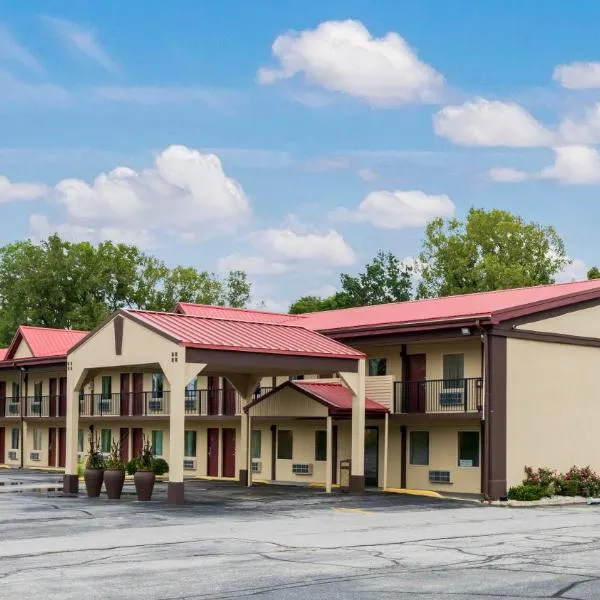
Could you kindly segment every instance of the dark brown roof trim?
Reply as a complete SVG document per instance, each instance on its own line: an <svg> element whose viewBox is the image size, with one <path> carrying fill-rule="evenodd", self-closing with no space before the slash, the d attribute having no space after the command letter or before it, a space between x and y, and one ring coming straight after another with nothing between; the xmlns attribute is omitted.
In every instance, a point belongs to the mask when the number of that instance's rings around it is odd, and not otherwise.
<svg viewBox="0 0 600 600"><path fill-rule="evenodd" d="M600 338L591 337L535 331L531 330L494 328L490 335L508 338L521 339L540 342L562 344L600 348Z"/></svg>
<svg viewBox="0 0 600 600"><path fill-rule="evenodd" d="M66 356L45 357L35 358L37 357L31 357L16 359L0 361L0 370L5 369L17 369L22 366L24 367L54 364L59 365L64 365L66 370Z"/></svg>

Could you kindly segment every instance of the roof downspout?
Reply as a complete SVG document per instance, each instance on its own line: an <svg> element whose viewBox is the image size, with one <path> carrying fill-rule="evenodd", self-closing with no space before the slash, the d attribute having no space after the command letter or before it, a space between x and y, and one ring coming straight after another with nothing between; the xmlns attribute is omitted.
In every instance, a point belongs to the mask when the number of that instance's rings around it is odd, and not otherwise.
<svg viewBox="0 0 600 600"><path fill-rule="evenodd" d="M489 460L490 454L488 409L489 405L488 398L488 375L489 371L488 338L488 332L481 324L479 320L476 320L476 328L480 331L482 347L481 360L482 386L482 403L483 401L482 411L483 451L482 470L483 468L482 479L482 491L485 499L489 500Z"/></svg>

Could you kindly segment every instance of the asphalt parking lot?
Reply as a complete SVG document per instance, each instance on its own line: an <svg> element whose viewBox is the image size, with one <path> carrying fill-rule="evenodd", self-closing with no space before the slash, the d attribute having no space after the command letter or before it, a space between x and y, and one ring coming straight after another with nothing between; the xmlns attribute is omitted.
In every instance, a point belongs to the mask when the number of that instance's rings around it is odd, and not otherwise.
<svg viewBox="0 0 600 600"><path fill-rule="evenodd" d="M400 599L529 598L600 599L600 508L591 506L535 509L509 509L418 497L376 494L328 496L318 491L295 488L261 487L245 490L231 484L195 482L186 487L187 505L169 508L164 502L165 485L158 485L155 502L137 503L130 487L122 501L63 498L60 492L40 489L60 480L57 475L0 473L0 543L0 598L138 598L167 600L205 598L328 599L396 598Z"/></svg>

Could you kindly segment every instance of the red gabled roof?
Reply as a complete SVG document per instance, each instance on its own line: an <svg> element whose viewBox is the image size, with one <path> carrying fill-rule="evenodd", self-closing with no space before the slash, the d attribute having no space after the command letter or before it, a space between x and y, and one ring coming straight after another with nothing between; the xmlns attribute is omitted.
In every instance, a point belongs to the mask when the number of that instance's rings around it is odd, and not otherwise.
<svg viewBox="0 0 600 600"><path fill-rule="evenodd" d="M207 305L179 302L176 307L175 312L192 316L261 323L273 323L292 322L294 319L303 318L299 315L294 315L258 310Z"/></svg>
<svg viewBox="0 0 600 600"><path fill-rule="evenodd" d="M393 326L406 326L480 319L496 322L522 314L532 314L553 307L567 305L593 298L600 298L600 280L591 280L569 283L557 284L470 294L410 301L305 314L303 319L296 321L299 325L313 330L322 332L348 329Z"/></svg>
<svg viewBox="0 0 600 600"><path fill-rule="evenodd" d="M330 413L335 414L350 414L352 410L352 395L349 389L340 383L328 382L321 382L298 380L284 382L267 394L250 403L246 408L246 410L259 403L266 398L276 394L283 389L289 387L307 395L329 408ZM366 398L365 401L365 410L367 414L381 414L389 412L387 408L381 404Z"/></svg>
<svg viewBox="0 0 600 600"><path fill-rule="evenodd" d="M0 348L0 361L3 360L4 360L4 358L8 349L6 348Z"/></svg>
<svg viewBox="0 0 600 600"><path fill-rule="evenodd" d="M146 324L184 346L204 349L305 356L351 359L363 359L365 354L320 334L297 326L199 317L177 314L126 309L122 312L138 321Z"/></svg>
<svg viewBox="0 0 600 600"><path fill-rule="evenodd" d="M12 360L21 341L25 341L31 352L33 358L61 357L66 355L69 349L89 333L85 331L57 329L31 326L20 326L17 331L10 345L6 350L4 360Z"/></svg>

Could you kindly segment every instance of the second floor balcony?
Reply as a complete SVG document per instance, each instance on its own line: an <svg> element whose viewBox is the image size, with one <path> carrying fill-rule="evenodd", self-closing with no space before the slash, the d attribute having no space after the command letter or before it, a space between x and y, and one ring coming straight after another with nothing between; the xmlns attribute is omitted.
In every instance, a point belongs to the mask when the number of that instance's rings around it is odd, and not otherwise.
<svg viewBox="0 0 600 600"><path fill-rule="evenodd" d="M21 404L19 398L5 398L3 404L0 398L0 417L20 417L21 411Z"/></svg>
<svg viewBox="0 0 600 600"><path fill-rule="evenodd" d="M43 396L30 396L25 398L25 417L39 417L62 418L66 417L66 396L54 395L50 396L47 395Z"/></svg>
<svg viewBox="0 0 600 600"><path fill-rule="evenodd" d="M138 392L103 394L84 394L79 397L79 413L81 417L124 417L169 416L170 393L166 390L161 392Z"/></svg>
<svg viewBox="0 0 600 600"><path fill-rule="evenodd" d="M483 399L483 378L461 378L457 379L425 380L419 381L398 381L394 383L394 413L399 414L419 414L476 413L482 411Z"/></svg>

